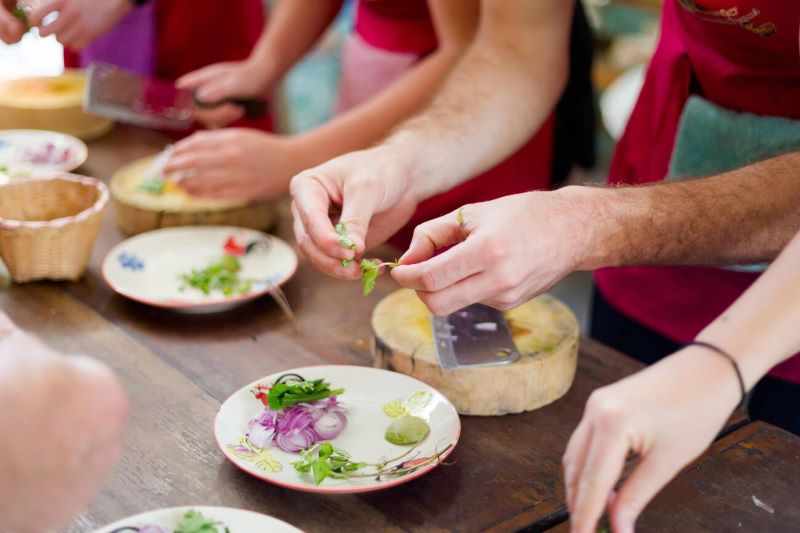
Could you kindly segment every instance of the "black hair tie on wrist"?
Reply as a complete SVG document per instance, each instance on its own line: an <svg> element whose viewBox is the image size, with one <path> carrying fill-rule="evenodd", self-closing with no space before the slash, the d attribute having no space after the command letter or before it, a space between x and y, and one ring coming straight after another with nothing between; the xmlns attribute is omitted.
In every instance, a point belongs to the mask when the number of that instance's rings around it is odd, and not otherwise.
<svg viewBox="0 0 800 533"><path fill-rule="evenodd" d="M732 355L718 347L705 341L694 340L686 344L686 346L697 346L704 347L726 358L732 365L734 369L740 386L741 398L740 405L744 402L746 394L746 389L743 377L738 363Z"/></svg>

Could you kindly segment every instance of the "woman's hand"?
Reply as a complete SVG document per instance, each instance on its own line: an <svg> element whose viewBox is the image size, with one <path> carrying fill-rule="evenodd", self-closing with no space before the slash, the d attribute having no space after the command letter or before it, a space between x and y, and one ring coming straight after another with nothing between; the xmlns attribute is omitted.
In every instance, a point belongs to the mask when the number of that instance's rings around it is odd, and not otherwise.
<svg viewBox="0 0 800 533"><path fill-rule="evenodd" d="M0 312L0 405L14 407L0 410L0 427L4 428L4 437L0 441L0 479L5 480L0 487L0 522L4 531L49 531L63 525L76 513L85 507L111 472L121 452L128 409L128 400L118 381L105 365L85 357L67 357L55 352L33 337L18 330Z"/></svg>
<svg viewBox="0 0 800 533"><path fill-rule="evenodd" d="M187 74L176 80L176 87L183 89L194 90L196 97L200 102L212 104L228 98L260 98L269 92L274 81L267 75L266 70L255 61L247 60L213 64ZM223 127L240 118L244 115L244 108L233 104L224 104L216 107L195 109L195 118L210 128L216 128Z"/></svg>
<svg viewBox="0 0 800 533"><path fill-rule="evenodd" d="M570 511L571 531L578 533L593 533L605 507L609 508L612 528L615 533L628 533L634 530L635 521L647 503L686 465L702 453L711 443L739 401L740 394L735 371L726 359L704 348L691 346L686 348L648 368L618 382L595 391L588 400L583 418L569 441L563 461L568 504ZM613 488L620 477L629 451L639 454L639 462L617 492Z"/></svg>
<svg viewBox="0 0 800 533"><path fill-rule="evenodd" d="M180 185L192 195L216 198L254 199L275 198L287 193L291 176L304 166L302 162L302 147L297 145L291 137L284 137L251 129L229 128L213 131L200 131L175 144L170 157L164 167L164 175L179 174L187 177L180 180Z"/></svg>
<svg viewBox="0 0 800 533"><path fill-rule="evenodd" d="M554 192L533 192L509 196L488 202L467 205L457 211L417 226L408 250L400 259L401 265L392 271L393 276L402 286L413 289L435 315L445 315L477 302L504 310L517 306L552 286L563 277L580 266L580 259L586 244L581 225L585 215L573 199L576 188L567 188ZM437 250L451 247L437 256Z"/></svg>
<svg viewBox="0 0 800 533"><path fill-rule="evenodd" d="M362 274L355 263L343 268L341 261L363 254L366 250L383 242L409 221L418 203L417 197L412 185L411 173L403 162L408 160L384 145L372 149L349 153L333 159L317 167L304 171L293 178L291 182L295 235L300 248L316 268L332 276L350 280L358 278ZM355 249L344 248L340 243L330 214L340 210L340 219L346 226L348 235L355 244Z"/></svg>
<svg viewBox="0 0 800 533"><path fill-rule="evenodd" d="M93 0L31 0L24 3L32 7L27 19L30 25L39 27L39 32L42 37L54 35L61 44L74 50L80 50L105 33L117 23L133 6L130 0L104 0L100 2ZM54 12L58 12L58 17L47 25L43 25L44 18Z"/></svg>

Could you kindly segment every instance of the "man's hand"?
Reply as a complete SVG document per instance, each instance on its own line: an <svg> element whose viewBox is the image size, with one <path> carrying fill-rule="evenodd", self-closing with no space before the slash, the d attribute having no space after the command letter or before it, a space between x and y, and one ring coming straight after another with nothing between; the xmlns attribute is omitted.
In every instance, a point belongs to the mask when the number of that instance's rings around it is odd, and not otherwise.
<svg viewBox="0 0 800 533"><path fill-rule="evenodd" d="M54 35L61 44L74 50L80 50L105 33L115 25L132 7L130 0L104 0L100 2L93 0L33 0L26 3L32 7L28 17L29 25L39 27L39 32L42 37ZM58 17L47 25L43 25L44 20L49 14L58 12Z"/></svg>
<svg viewBox="0 0 800 533"><path fill-rule="evenodd" d="M583 418L569 441L563 460L571 527L573 533L592 533L605 508L609 508L613 532L632 533L637 518L645 506L683 467L702 453L711 443L736 405L740 395L736 375L728 361L704 348L689 347L632 376L596 391L589 397ZM629 451L639 454L638 464L617 493L613 489L621 474Z"/></svg>
<svg viewBox="0 0 800 533"><path fill-rule="evenodd" d="M182 187L192 195L219 198L258 199L279 197L287 192L290 179L303 165L301 147L294 144L295 139L244 128L231 128L219 130L198 132L176 144L164 168L165 175L177 173L187 176L180 181Z"/></svg>
<svg viewBox="0 0 800 533"><path fill-rule="evenodd" d="M533 192L515 195L488 202L468 205L455 212L422 224L416 228L409 250L400 258L401 265L391 272L398 283L415 291L435 315L445 315L478 301L502 310L515 307L549 288L563 277L578 268L585 245L581 226L584 215L573 202L573 188L567 188L556 192ZM436 251L448 248L442 253L436 256Z"/></svg>
<svg viewBox="0 0 800 533"><path fill-rule="evenodd" d="M0 3L0 40L8 44L12 44L17 42L21 39L25 32L25 24L11 13L16 7L16 0L3 0Z"/></svg>
<svg viewBox="0 0 800 533"><path fill-rule="evenodd" d="M212 104L228 98L256 98L263 97L271 88L274 81L268 75L263 67L255 60L240 61L219 63L207 66L187 74L177 80L176 87L183 89L194 90L198 100L202 102ZM213 128L223 127L240 118L245 114L242 107L231 104L224 104L220 106L206 109L197 108L194 116L208 127Z"/></svg>
<svg viewBox="0 0 800 533"><path fill-rule="evenodd" d="M64 525L73 515L85 507L113 468L121 452L128 407L127 398L119 383L108 368L97 361L84 357L66 357L53 351L35 338L16 329L0 314L0 405L10 408L0 410L0 427L4 427L4 438L0 440L0 520L3 530L24 532L45 531Z"/></svg>
<svg viewBox="0 0 800 533"><path fill-rule="evenodd" d="M350 259L383 242L409 221L419 201L412 186L411 173L402 163L407 160L386 147L377 148L346 154L315 168L302 172L292 179L290 187L293 200L294 230L299 247L316 268L330 275L344 279L357 279L361 272L354 263L344 269L340 261ZM332 211L341 213L340 219L346 226L349 236L356 245L354 249L343 247L339 242L331 215Z"/></svg>

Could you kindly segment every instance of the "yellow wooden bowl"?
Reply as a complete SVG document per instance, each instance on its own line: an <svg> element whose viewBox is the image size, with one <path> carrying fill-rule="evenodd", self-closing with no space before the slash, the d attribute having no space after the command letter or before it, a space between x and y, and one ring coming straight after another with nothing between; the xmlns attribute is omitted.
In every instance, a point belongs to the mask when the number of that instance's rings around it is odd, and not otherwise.
<svg viewBox="0 0 800 533"><path fill-rule="evenodd" d="M56 131L75 136L83 140L95 139L107 133L113 126L113 121L83 112L82 105L86 82L83 70L68 70L60 76L23 78L12 80L0 81L0 129L32 129Z"/></svg>

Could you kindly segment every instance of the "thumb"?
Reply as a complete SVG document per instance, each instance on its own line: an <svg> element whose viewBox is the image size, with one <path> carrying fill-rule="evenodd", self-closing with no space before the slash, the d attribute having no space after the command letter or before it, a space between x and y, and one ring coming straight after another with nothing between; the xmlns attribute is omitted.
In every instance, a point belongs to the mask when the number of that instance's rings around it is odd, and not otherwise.
<svg viewBox="0 0 800 533"><path fill-rule="evenodd" d="M416 227L408 249L398 261L403 265L419 263L432 257L437 250L463 241L467 235L462 225L457 211L451 213L424 223Z"/></svg>
<svg viewBox="0 0 800 533"><path fill-rule="evenodd" d="M370 223L378 208L380 195L370 188L366 187L349 187L345 184L342 201L342 210L340 221L345 224L348 236L356 245L355 249L357 253L362 253L366 248L367 233Z"/></svg>
<svg viewBox="0 0 800 533"><path fill-rule="evenodd" d="M623 533L633 533L636 520L646 505L670 480L679 469L679 467L673 468L673 463L667 455L655 453L644 456L614 498L610 509L612 527L613 531Z"/></svg>

